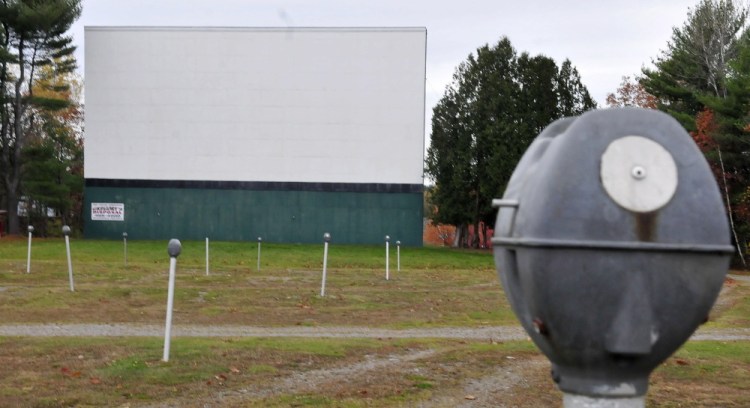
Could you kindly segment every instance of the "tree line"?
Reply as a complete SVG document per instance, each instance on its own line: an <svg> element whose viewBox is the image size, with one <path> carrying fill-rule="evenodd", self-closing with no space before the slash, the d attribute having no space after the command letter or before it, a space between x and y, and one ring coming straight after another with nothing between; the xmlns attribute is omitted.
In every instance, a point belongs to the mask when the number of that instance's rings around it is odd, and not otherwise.
<svg viewBox="0 0 750 408"><path fill-rule="evenodd" d="M34 224L39 233L46 235L48 227L56 223L80 226L83 183L82 114L81 98L82 84L75 74L76 63L73 53L75 49L68 31L81 12L80 0L0 0L0 207L7 210L7 229L10 234L20 234L22 222ZM20 214L27 216L22 221Z"/></svg>
<svg viewBox="0 0 750 408"><path fill-rule="evenodd" d="M431 142L425 163L426 173L434 185L428 189L428 213L434 222L458 226L456 246L476 246L465 239L468 224L478 231L480 223L492 226L496 212L489 206L492 198L501 196L517 162L534 137L548 124L561 117L578 115L596 106L572 64L567 60L558 68L554 61L544 56L518 55L506 37L495 45L480 47L456 68L453 79L433 111ZM730 0L701 0L688 10L683 26L673 28L672 36L665 49L633 79L626 74L620 87L606 98L608 106L636 106L662 110L677 119L691 134L711 165L723 195L738 252L738 261L743 263L750 239L750 136L750 32L747 25L748 5Z"/></svg>
<svg viewBox="0 0 750 408"><path fill-rule="evenodd" d="M596 107L576 68L566 59L560 66L550 57L517 52L508 38L502 38L496 45L480 47L458 66L443 96L433 109L431 141L426 160L426 173L434 184L427 193L430 206L428 210L434 223L455 225L457 229L455 245L477 247L479 232L484 234L483 242L487 242L487 225L494 224L496 211L491 207L491 200L501 196L518 160L535 137L552 121L567 116L574 116ZM475 232L471 240L467 239L468 225L473 225Z"/></svg>
<svg viewBox="0 0 750 408"><path fill-rule="evenodd" d="M608 97L608 106L634 105L662 110L677 119L690 133L710 164L722 194L737 251L735 262L744 266L750 240L750 144L750 30L748 26L748 4L729 0L702 0L687 11L687 17L682 26L673 28L671 38L666 47L655 59L652 67L644 68L639 76L632 80L627 76L617 91Z"/></svg>
<svg viewBox="0 0 750 408"><path fill-rule="evenodd" d="M475 246L479 240L467 241L468 225L481 232L480 225L493 225L495 212L490 205L492 198L500 197L515 165L535 136L548 124L561 117L578 115L597 106L570 60L558 64L549 57L518 52L506 37L494 44L481 46L456 68L452 81L433 110L431 141L425 162L426 174L435 185L429 189L427 210L434 222L458 226L456 245ZM51 220L80 227L83 186L83 170L81 81L75 74L74 44L68 30L81 13L80 0L0 0L0 208L7 210L8 232L19 234L23 223L33 223L43 234ZM747 25L748 5L731 0L701 0L689 10L683 26L675 27L666 48L632 80L626 76L620 88L606 99L609 106L633 105L662 110L673 116L691 133L712 167L723 194L739 256L746 254L750 237L750 148L750 32Z"/></svg>

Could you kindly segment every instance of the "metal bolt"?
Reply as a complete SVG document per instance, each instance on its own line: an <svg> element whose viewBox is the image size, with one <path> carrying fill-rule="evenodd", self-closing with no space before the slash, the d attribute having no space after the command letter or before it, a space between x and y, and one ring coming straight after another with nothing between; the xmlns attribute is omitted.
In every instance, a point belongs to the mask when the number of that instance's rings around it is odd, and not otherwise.
<svg viewBox="0 0 750 408"><path fill-rule="evenodd" d="M631 173L632 177L637 180L641 180L645 178L647 174L646 170L644 167L640 166L636 166L632 168Z"/></svg>

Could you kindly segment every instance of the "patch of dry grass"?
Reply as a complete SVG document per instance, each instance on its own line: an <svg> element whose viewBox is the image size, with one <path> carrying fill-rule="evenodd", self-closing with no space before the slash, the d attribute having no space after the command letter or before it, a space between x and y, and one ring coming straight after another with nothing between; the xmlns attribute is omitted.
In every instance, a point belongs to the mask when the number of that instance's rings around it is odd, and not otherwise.
<svg viewBox="0 0 750 408"><path fill-rule="evenodd" d="M476 406L559 407L562 397L549 377L549 364L528 341L499 344L468 341L365 339L173 339L170 364L161 362L162 340L150 338L0 338L0 405L41 407L145 405L167 402L176 406L376 406L454 406L468 402ZM489 252L429 248L404 250L401 273L391 264L391 281L385 281L381 247L340 247L336 256L332 251L325 297L319 297L322 249L316 246L265 245L261 272L255 269L256 246L240 243L214 243L211 273L206 277L199 243L188 243L178 263L174 323L196 325L338 325L409 328L413 327L517 325L503 294ZM167 277L166 243L131 242L128 267L122 264L121 242L77 241L73 243L76 292L68 291L67 266L58 241L39 241L30 275L25 273L25 240L4 240L0 240L0 323L133 323L164 324ZM750 407L750 342L698 342L688 344L653 373L647 405L661 407L696 406ZM718 327L750 327L750 286L729 281L708 325ZM342 368L361 367L374 360L384 363L345 376ZM311 380L304 375L328 370L329 377ZM430 354L413 360L403 357L430 350ZM295 386L294 378L306 379Z"/></svg>
<svg viewBox="0 0 750 408"><path fill-rule="evenodd" d="M268 263L258 272L254 261L239 243L213 243L211 274L205 275L205 266L198 264L201 253L179 258L176 282L174 324L229 324L275 326L296 325L357 325L397 327L509 325L516 322L503 294L494 269L491 252L463 251L431 248L412 248L403 250L402 270L398 272L394 261L391 266L390 280L386 282L381 248L351 246L338 248L338 255L331 251L325 297L319 297L323 269L315 269L313 264L322 262L319 246L286 246L265 244L262 257ZM127 267L123 263L120 243L103 241L77 241L74 253L75 293L69 292L66 260L53 250L59 243L47 239L33 248L32 273L25 273L25 245L11 241L0 241L0 252L23 260L4 259L0 264L0 323L101 323L114 322L161 323L165 314L168 262L167 253L156 254L162 243L133 243ZM444 267L433 267L434 262L444 262Z"/></svg>
<svg viewBox="0 0 750 408"><path fill-rule="evenodd" d="M476 347L477 343L460 341L401 340L221 339L175 339L169 364L160 361L161 342L155 339L139 339L5 338L0 343L0 363L4 368L0 377L0 398L6 406L60 407L67 406L137 406L163 402L172 406L275 406L306 405L331 406L398 406L423 401L433 406L462 401L468 396L466 386L468 382L494 376L499 368L509 364L524 380L518 386L524 395L536 384L526 379L525 364L530 361L541 361L542 357L525 345L519 349L518 343ZM502 395L482 394L482 399L514 397L518 402L528 398L508 388ZM548 381L545 401L553 401L559 396ZM534 372L538 374L540 364L533 364ZM416 353L425 356L410 359Z"/></svg>
<svg viewBox="0 0 750 408"><path fill-rule="evenodd" d="M512 406L535 407L560 406L562 397L549 376L549 362L528 342L495 343L445 340L333 339L177 339L173 342L171 362L160 362L161 342L156 339L5 338L0 341L0 398L5 406L54 407L79 406L150 406L154 404L191 407L214 406L243 407L329 406L356 407L428 406L451 407L470 402L474 406ZM648 399L649 407L745 407L750 403L748 359L750 344L737 342L692 342L652 374Z"/></svg>
<svg viewBox="0 0 750 408"><path fill-rule="evenodd" d="M746 342L689 342L657 369L651 377L651 384L648 396L648 406L673 407L746 407L750 406L750 344Z"/></svg>

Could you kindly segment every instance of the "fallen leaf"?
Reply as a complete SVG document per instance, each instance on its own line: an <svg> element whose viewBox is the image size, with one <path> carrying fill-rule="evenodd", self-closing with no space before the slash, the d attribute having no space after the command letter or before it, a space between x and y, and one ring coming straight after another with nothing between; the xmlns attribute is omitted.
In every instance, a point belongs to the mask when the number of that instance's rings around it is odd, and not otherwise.
<svg viewBox="0 0 750 408"><path fill-rule="evenodd" d="M464 398L467 400L476 400L476 397L472 395L466 395Z"/></svg>
<svg viewBox="0 0 750 408"><path fill-rule="evenodd" d="M227 378L224 374L218 374L213 377L220 381L224 381L228 379Z"/></svg>
<svg viewBox="0 0 750 408"><path fill-rule="evenodd" d="M90 383L96 385L101 384L101 380L99 378L93 377L91 378L90 379Z"/></svg>
<svg viewBox="0 0 750 408"><path fill-rule="evenodd" d="M234 373L235 374L239 374L240 372L240 370L238 368L234 367L230 367L230 372Z"/></svg>
<svg viewBox="0 0 750 408"><path fill-rule="evenodd" d="M689 362L686 360L678 358L676 358L675 360L675 364L684 366L689 365Z"/></svg>

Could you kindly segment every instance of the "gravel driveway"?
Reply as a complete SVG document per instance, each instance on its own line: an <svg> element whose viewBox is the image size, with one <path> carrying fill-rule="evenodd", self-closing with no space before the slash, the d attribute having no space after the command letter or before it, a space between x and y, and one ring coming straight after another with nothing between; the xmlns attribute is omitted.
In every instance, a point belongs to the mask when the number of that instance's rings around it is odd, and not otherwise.
<svg viewBox="0 0 750 408"><path fill-rule="evenodd" d="M363 327L304 327L300 326L286 327L221 326L172 326L172 337L295 337L318 338L433 338L507 341L527 339L527 335L520 326L503 326L472 328L458 327L412 329L387 329ZM164 335L164 326L128 324L10 324L0 326L0 336L20 336L43 337L63 336L78 337L160 337ZM699 341L712 340L720 341L750 340L750 329L700 329L690 339Z"/></svg>
<svg viewBox="0 0 750 408"><path fill-rule="evenodd" d="M528 339L526 334L520 326L499 326L474 328L460 327L452 327L409 329L386 329L380 328L339 326L309 327L303 326L281 327L177 325L172 328L173 337L297 337L320 338L430 338L463 339L506 341ZM8 324L0 325L0 336L21 336L44 337L62 336L81 337L160 337L164 335L164 325L145 325L122 323L120 324ZM731 329L699 329L690 340L714 340L719 341L750 340L750 328L733 328ZM728 275L733 279L750 283L750 276Z"/></svg>

